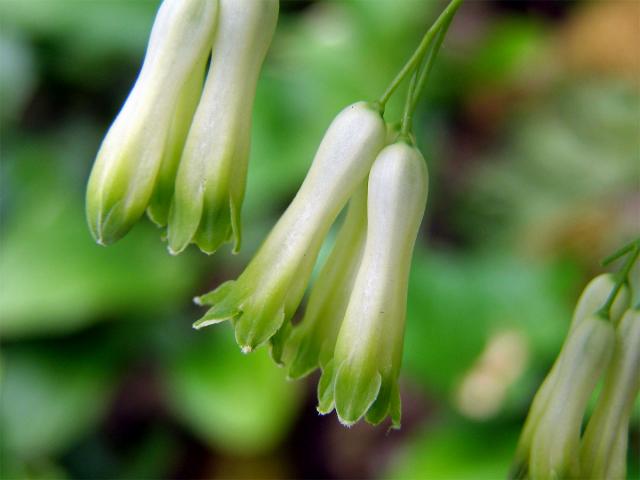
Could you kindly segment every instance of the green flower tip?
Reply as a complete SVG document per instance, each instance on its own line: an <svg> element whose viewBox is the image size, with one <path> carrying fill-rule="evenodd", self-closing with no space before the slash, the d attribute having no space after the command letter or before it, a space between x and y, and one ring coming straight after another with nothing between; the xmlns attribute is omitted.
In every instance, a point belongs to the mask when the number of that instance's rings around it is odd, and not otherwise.
<svg viewBox="0 0 640 480"><path fill-rule="evenodd" d="M125 235L151 205L158 221L162 223L160 199L165 198L175 172L176 162L200 93L205 61L213 41L218 9L218 1L194 0L165 0L158 11L152 30L149 44L141 72L127 100L105 136L96 158L87 186L87 217L90 230L97 243L107 245L115 242Z"/></svg>
<svg viewBox="0 0 640 480"><path fill-rule="evenodd" d="M241 245L240 215L245 186L249 151L251 115L258 77L276 26L278 14L278 0L164 0L156 17L142 71L122 110L108 132L97 156L87 190L87 218L93 237L102 245L113 243L126 234L146 211L149 218L160 227L167 227L168 252L176 256L192 242L207 254L212 254L223 244L234 240L233 252L237 253ZM205 68L210 52L213 59L205 79Z"/></svg>
<svg viewBox="0 0 640 480"><path fill-rule="evenodd" d="M372 167L368 183L367 216L367 233L362 256L339 332L333 356L324 369L318 387L318 412L327 413L335 409L340 422L345 425L351 425L363 419L376 426L390 416L393 428L400 426L401 406L398 382L403 343L408 277L413 248L426 203L427 191L427 173L424 159L418 150L403 143L394 143L381 151Z"/></svg>

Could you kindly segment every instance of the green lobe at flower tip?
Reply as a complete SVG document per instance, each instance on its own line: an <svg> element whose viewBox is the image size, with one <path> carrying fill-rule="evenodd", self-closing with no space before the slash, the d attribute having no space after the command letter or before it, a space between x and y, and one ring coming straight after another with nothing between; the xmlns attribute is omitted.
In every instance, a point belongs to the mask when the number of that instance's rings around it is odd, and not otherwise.
<svg viewBox="0 0 640 480"><path fill-rule="evenodd" d="M87 187L87 217L90 230L97 242L104 245L112 243L122 237L144 213L155 189L172 121L182 91L196 66L206 60L207 52L211 47L217 18L218 2L202 0L165 0L160 7L153 26L143 66L132 90L101 144Z"/></svg>
<svg viewBox="0 0 640 480"><path fill-rule="evenodd" d="M241 244L241 210L244 194L250 149L251 115L260 70L275 30L278 14L278 2L274 0L221 0L219 21L213 48L211 62L200 102L194 116L177 172L168 228L169 251L174 254L181 253L191 242L206 254L212 254L222 245L234 239L233 251L237 254ZM197 198L193 198L193 191L199 192Z"/></svg>

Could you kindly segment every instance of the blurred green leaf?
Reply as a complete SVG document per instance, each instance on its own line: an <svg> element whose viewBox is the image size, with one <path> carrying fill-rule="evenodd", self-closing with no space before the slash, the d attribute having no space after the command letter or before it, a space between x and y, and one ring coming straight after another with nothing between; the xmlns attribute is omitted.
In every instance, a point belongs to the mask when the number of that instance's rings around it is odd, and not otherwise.
<svg viewBox="0 0 640 480"><path fill-rule="evenodd" d="M59 65L77 77L82 73L91 74L78 67L99 66L106 55L142 55L145 49L158 1L101 0L81 1L59 0L3 0L0 4L0 17L4 26L19 30L34 38L50 42L66 53L66 65Z"/></svg>
<svg viewBox="0 0 640 480"><path fill-rule="evenodd" d="M565 301L563 294L574 279L575 273L570 270L520 261L513 257L479 253L462 256L433 253L426 254L424 250L416 249L409 289L408 314L404 360L405 373L422 382L428 388L443 395L450 395L453 388L482 352L490 335L500 330L515 329L527 339L534 367L544 366L556 353L570 320L569 302Z"/></svg>
<svg viewBox="0 0 640 480"><path fill-rule="evenodd" d="M592 236L604 235L605 231L580 233L590 222L588 215L617 210L615 200L637 191L640 174L640 150L638 146L637 112L640 108L640 95L628 84L606 81L583 82L568 84L516 118L509 126L509 140L498 150L487 155L478 166L469 170L471 186L461 208L455 210L455 221L475 238L496 242L537 242L538 246L553 243L553 237L564 232L584 235L576 240L586 246ZM620 233L612 229L609 233L609 242L615 242ZM586 218L585 225L581 225L581 218Z"/></svg>
<svg viewBox="0 0 640 480"><path fill-rule="evenodd" d="M175 412L195 432L207 442L224 451L244 456L248 456L271 450L283 439L295 419L299 397L296 384L285 381L284 373L273 364L265 347L246 355L242 355L236 345L231 330L224 324L202 332L192 333L200 337L168 366L167 377L167 394Z"/></svg>
<svg viewBox="0 0 640 480"><path fill-rule="evenodd" d="M2 64L0 71L0 106L1 134L4 135L4 124L9 121L14 120L32 93L36 82L36 75L33 51L25 38L21 35L0 28L0 57Z"/></svg>
<svg viewBox="0 0 640 480"><path fill-rule="evenodd" d="M7 209L0 239L0 310L2 314L0 333L4 338L74 330L103 318L129 313L133 316L161 311L182 301L186 304L194 287L193 256L173 258L167 254L163 243L159 241L160 232L147 225L137 228L121 242L106 249L95 244L88 233L83 210L84 202L79 190L73 187L65 168L45 149L33 147L33 151L18 155L5 170L9 179L5 179L9 193L5 195L3 207Z"/></svg>
<svg viewBox="0 0 640 480"><path fill-rule="evenodd" d="M390 479L424 480L453 479L494 480L506 477L519 433L504 426L480 425L449 419L439 425L428 428L416 438L411 441L392 463L391 467L384 477Z"/></svg>
<svg viewBox="0 0 640 480"><path fill-rule="evenodd" d="M60 453L97 424L109 403L113 384L113 368L104 356L89 355L63 349L38 349L26 347L10 347L3 350L4 371L0 385L0 432L3 454L19 460L37 460L47 456Z"/></svg>

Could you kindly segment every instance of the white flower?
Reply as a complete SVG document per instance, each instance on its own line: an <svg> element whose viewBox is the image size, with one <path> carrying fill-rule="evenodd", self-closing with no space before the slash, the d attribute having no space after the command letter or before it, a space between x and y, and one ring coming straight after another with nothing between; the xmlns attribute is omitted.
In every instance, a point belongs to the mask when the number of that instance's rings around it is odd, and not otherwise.
<svg viewBox="0 0 640 480"><path fill-rule="evenodd" d="M630 415L636 398L640 389L640 310L630 309L623 316L616 330L615 347L612 360L605 377L605 381L595 409L585 431L581 452L581 467L580 474L582 478L622 479L626 477L626 458Z"/></svg>
<svg viewBox="0 0 640 480"><path fill-rule="evenodd" d="M144 62L138 78L122 109L109 130L100 148L88 183L86 203L89 227L96 241L101 244L109 244L121 238L143 214L154 191L165 152L168 136L184 86L198 90L197 79L190 82L189 78L197 75L198 66L205 61L212 44L218 8L218 0L165 0L157 13Z"/></svg>
<svg viewBox="0 0 640 480"><path fill-rule="evenodd" d="M602 373L608 366L614 346L615 332L612 323L596 314L583 319L569 335L561 353L555 380L548 400L534 430L531 445L529 473L533 479L573 478L579 474L579 459L580 431L587 404Z"/></svg>
<svg viewBox="0 0 640 480"><path fill-rule="evenodd" d="M355 278L362 256L366 234L367 218L367 184L366 180L350 200L346 217L340 229L335 243L312 288L303 319L292 331L286 340L285 361L289 378L301 378L320 366L324 368L332 357L336 340L346 309Z"/></svg>
<svg viewBox="0 0 640 480"><path fill-rule="evenodd" d="M220 13L210 66L201 100L191 126L177 173L174 196L169 219L168 233L169 251L174 254L180 252L190 243L195 243L204 252L213 253L224 243L235 237L234 251L239 250L241 239L240 214L245 188L249 152L252 109L260 70L275 30L278 16L278 0L220 0Z"/></svg>
<svg viewBox="0 0 640 480"><path fill-rule="evenodd" d="M246 353L270 339L284 323L292 317L300 302L308 283L318 252L331 225L357 187L365 178L376 156L384 145L385 125L379 112L363 101L348 107L338 114L328 129L319 147L311 167L295 198L276 224L255 256L237 280L226 282L212 292L199 298L200 303L214 306L194 326L198 328L229 319L234 323L237 342Z"/></svg>
<svg viewBox="0 0 640 480"><path fill-rule="evenodd" d="M335 408L341 422L349 426L366 415L366 420L377 425L389 414L395 427L400 425L400 397L397 383L402 354L408 280L413 249L426 204L428 181L425 161L417 149L403 142L399 142L384 148L375 161L369 177L367 233L363 256L356 277L332 359L324 369L319 385L319 412L326 413Z"/></svg>
<svg viewBox="0 0 640 480"><path fill-rule="evenodd" d="M530 451L534 432L550 400L558 375L560 359L563 355L561 351L550 371L538 390L533 400L524 426L520 436L513 466L509 478L523 478L528 470ZM587 318L595 314L604 305L616 282L614 275L608 273L597 276L586 286L579 299L574 310L569 330L570 333ZM611 318L613 322L617 321L628 307L629 295L629 289L624 285L616 297L611 312ZM567 347L563 346L563 350Z"/></svg>

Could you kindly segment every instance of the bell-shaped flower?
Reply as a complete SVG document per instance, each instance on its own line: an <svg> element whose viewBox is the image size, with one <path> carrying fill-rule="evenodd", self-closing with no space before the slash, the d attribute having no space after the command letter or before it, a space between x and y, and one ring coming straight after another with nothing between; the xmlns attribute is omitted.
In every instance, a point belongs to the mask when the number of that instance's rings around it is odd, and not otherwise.
<svg viewBox="0 0 640 480"><path fill-rule="evenodd" d="M426 163L417 149L401 141L383 149L371 169L368 186L367 232L364 251L337 340L333 357L324 369L318 388L319 413L327 413L335 408L341 423L351 425L366 415L367 422L378 424L389 414L395 427L400 425L400 399L398 379L402 353L409 272L414 245L426 204L428 185Z"/></svg>
<svg viewBox="0 0 640 480"><path fill-rule="evenodd" d="M303 377L319 367L324 368L332 358L336 340L339 331L363 252L366 234L367 216L367 184L366 179L349 202L347 214L337 236L336 241L312 288L303 318L293 329L286 342L285 361L289 378L295 379Z"/></svg>
<svg viewBox="0 0 640 480"><path fill-rule="evenodd" d="M144 62L139 76L123 107L108 132L100 148L88 183L86 202L88 223L93 236L99 244L109 244L121 238L143 214L153 193L166 149L169 131L184 132L188 126L175 123L184 121L175 116L185 86L192 91L186 95L198 95L198 68L205 61L212 45L218 10L218 0L165 0L160 7L153 26Z"/></svg>
<svg viewBox="0 0 640 480"><path fill-rule="evenodd" d="M581 321L570 334L560 356L556 379L548 400L533 433L529 467L529 477L537 479L554 479L573 478L579 476L580 435L581 427L587 404L602 373L608 366L615 344L615 331L612 323L596 314L588 317Z"/></svg>
<svg viewBox="0 0 640 480"><path fill-rule="evenodd" d="M284 323L289 321L297 309L306 288L320 248L329 229L348 200L366 176L385 141L385 124L378 110L363 101L348 107L339 113L327 130L308 173L298 192L245 270L236 281L225 282L212 292L196 299L200 304L213 305L205 316L193 325L197 328L231 319L235 328L236 340L244 352L248 352L270 339Z"/></svg>
<svg viewBox="0 0 640 480"><path fill-rule="evenodd" d="M240 214L245 188L249 153L252 109L260 70L273 36L278 18L278 0L220 0L220 12L211 61L200 103L196 111L183 151L176 179L174 196L169 217L168 234L169 251L174 254L182 251L190 243L195 243L203 252L212 253L234 236L234 252L239 249L241 238Z"/></svg>
<svg viewBox="0 0 640 480"><path fill-rule="evenodd" d="M524 426L520 436L509 478L514 479L521 479L526 478L528 468L531 445L534 432L548 403L556 381L561 358L568 342L567 340L550 371L538 390L533 400ZM569 330L570 333L585 319L595 314L606 302L616 283L614 275L607 273L595 277L584 289L575 307ZM617 295L611 310L611 318L613 322L617 321L628 307L629 299L629 289L624 285Z"/></svg>
<svg viewBox="0 0 640 480"><path fill-rule="evenodd" d="M630 416L636 398L640 389L640 309L630 309L623 316L616 330L615 348L596 407L588 423L583 439L580 458L581 464L581 478L606 479L626 479L626 457Z"/></svg>

